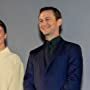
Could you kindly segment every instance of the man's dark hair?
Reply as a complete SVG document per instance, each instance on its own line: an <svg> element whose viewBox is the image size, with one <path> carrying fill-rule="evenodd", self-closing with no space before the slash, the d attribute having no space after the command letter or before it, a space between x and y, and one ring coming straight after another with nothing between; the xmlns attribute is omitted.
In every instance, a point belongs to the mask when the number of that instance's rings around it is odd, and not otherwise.
<svg viewBox="0 0 90 90"><path fill-rule="evenodd" d="M2 27L5 34L7 33L7 29L5 24L1 19L0 21L0 26ZM7 39L5 39L5 40L4 43L5 41L5 46L7 46Z"/></svg>
<svg viewBox="0 0 90 90"><path fill-rule="evenodd" d="M54 7L44 7L40 9L40 11L39 15L44 11L48 10L52 10L56 19L57 20L62 18L61 12L56 8ZM63 32L62 31L62 24L59 28L59 33Z"/></svg>

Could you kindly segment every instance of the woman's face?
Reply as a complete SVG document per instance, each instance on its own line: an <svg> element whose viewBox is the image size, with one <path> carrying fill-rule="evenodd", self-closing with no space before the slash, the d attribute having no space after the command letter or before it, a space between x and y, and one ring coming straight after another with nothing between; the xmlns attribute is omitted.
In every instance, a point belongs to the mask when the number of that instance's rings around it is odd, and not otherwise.
<svg viewBox="0 0 90 90"><path fill-rule="evenodd" d="M7 35L4 31L4 29L1 25L0 27L0 45L6 44L5 43L5 41L7 37Z"/></svg>

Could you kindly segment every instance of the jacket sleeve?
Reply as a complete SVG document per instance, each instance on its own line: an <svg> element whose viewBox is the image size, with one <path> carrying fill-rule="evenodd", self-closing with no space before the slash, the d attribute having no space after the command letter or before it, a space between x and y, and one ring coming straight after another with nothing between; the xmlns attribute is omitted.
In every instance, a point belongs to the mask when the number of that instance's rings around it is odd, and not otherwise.
<svg viewBox="0 0 90 90"><path fill-rule="evenodd" d="M28 61L25 74L24 79L24 90L36 90L34 86L34 73L33 69L32 56L30 55L28 59Z"/></svg>
<svg viewBox="0 0 90 90"><path fill-rule="evenodd" d="M11 72L9 83L8 90L23 90L23 83L24 69L23 64L20 59L16 54L15 57L14 55L12 59L15 59L12 61L15 61L13 65L12 66L12 72L11 70L12 74Z"/></svg>
<svg viewBox="0 0 90 90"><path fill-rule="evenodd" d="M62 89L60 90L81 90L81 86L82 76L82 72L83 66L82 55L80 46L76 45L75 47L72 46L69 51L71 51L67 53L69 53L69 59L68 66L68 70L67 79Z"/></svg>

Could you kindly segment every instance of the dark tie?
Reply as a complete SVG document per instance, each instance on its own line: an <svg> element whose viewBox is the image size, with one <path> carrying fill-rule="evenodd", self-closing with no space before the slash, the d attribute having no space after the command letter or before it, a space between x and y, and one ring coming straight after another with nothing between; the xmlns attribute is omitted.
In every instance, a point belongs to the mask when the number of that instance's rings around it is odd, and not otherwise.
<svg viewBox="0 0 90 90"><path fill-rule="evenodd" d="M52 52L52 50L51 43L49 42L47 42L45 48L45 62L46 66L49 64Z"/></svg>

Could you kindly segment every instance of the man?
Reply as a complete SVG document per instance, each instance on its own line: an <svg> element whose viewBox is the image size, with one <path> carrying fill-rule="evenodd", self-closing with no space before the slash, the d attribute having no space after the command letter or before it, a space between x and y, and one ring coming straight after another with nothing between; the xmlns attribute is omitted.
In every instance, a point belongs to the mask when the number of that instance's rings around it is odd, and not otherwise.
<svg viewBox="0 0 90 90"><path fill-rule="evenodd" d="M21 61L19 56L16 54L10 51L10 50L7 45L7 31L6 26L3 21L0 20L0 90L23 90L23 82L24 70L23 65Z"/></svg>
<svg viewBox="0 0 90 90"><path fill-rule="evenodd" d="M66 41L63 39L62 38L60 34L61 34L62 26L62 18L61 14L58 9L57 9L53 7L44 7L40 9L39 18L39 26L40 32L44 35L45 39L44 44L38 48L34 50L31 51L30 54L28 61L25 75L24 80L24 90L80 90L81 86L82 72L82 55L80 46L76 44Z"/></svg>

